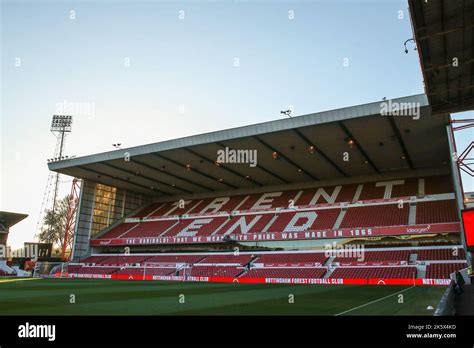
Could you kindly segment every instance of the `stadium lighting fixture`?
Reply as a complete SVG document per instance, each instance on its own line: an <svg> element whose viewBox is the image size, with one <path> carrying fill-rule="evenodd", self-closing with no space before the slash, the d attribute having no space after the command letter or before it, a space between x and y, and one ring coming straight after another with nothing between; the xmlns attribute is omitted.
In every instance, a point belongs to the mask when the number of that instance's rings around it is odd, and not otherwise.
<svg viewBox="0 0 474 348"><path fill-rule="evenodd" d="M191 169L192 169L190 164L186 164L186 169L187 171L191 171Z"/></svg>
<svg viewBox="0 0 474 348"><path fill-rule="evenodd" d="M50 130L53 132L71 132L72 120L72 116L62 115L53 115L53 117Z"/></svg>
<svg viewBox="0 0 474 348"><path fill-rule="evenodd" d="M224 180L221 178L220 178L217 180L221 183L223 183Z"/></svg>
<svg viewBox="0 0 474 348"><path fill-rule="evenodd" d="M115 143L113 144L112 145L112 146L118 149L122 148L120 146L123 144L119 143Z"/></svg>
<svg viewBox="0 0 474 348"><path fill-rule="evenodd" d="M345 141L351 148L354 144L354 140L350 138L345 138Z"/></svg>
<svg viewBox="0 0 474 348"><path fill-rule="evenodd" d="M414 45L415 45L414 48L415 52L417 49L416 44L416 40L415 42L414 38L411 38L409 39L404 42L405 52L407 54L408 54L408 50L407 45L408 42L413 41Z"/></svg>
<svg viewBox="0 0 474 348"><path fill-rule="evenodd" d="M279 155L276 151L272 153L273 160L274 159L279 159Z"/></svg>
<svg viewBox="0 0 474 348"><path fill-rule="evenodd" d="M315 147L314 145L310 145L308 148L309 153L313 154L314 153L316 148Z"/></svg>
<svg viewBox="0 0 474 348"><path fill-rule="evenodd" d="M289 108L288 110L284 110L280 111L280 113L285 115L289 117L290 119L291 117L291 112L292 112Z"/></svg>
<svg viewBox="0 0 474 348"><path fill-rule="evenodd" d="M247 174L245 177L246 180L249 180L250 178L249 174L248 176Z"/></svg>
<svg viewBox="0 0 474 348"><path fill-rule="evenodd" d="M299 168L296 170L301 173L303 171L301 170L303 169Z"/></svg>

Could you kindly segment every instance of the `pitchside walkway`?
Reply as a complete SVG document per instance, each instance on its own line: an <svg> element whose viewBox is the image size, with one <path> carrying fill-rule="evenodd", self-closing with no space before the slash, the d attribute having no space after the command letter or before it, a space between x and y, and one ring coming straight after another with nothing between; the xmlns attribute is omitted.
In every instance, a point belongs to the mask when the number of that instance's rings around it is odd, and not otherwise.
<svg viewBox="0 0 474 348"><path fill-rule="evenodd" d="M456 297L456 315L474 315L474 285L470 284L472 285L465 285L463 286L464 292L462 295Z"/></svg>

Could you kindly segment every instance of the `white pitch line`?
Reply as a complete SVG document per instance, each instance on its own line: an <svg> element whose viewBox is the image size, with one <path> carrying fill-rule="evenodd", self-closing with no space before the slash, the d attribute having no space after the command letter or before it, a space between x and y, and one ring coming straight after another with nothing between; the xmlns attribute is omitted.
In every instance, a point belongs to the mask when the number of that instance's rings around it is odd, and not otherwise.
<svg viewBox="0 0 474 348"><path fill-rule="evenodd" d="M367 303L362 305L357 306L343 312L334 315L337 316L338 316L349 312L360 308L364 307L382 300L395 295L411 289L415 287L415 285L414 285L410 287L394 293L383 297Z"/></svg>

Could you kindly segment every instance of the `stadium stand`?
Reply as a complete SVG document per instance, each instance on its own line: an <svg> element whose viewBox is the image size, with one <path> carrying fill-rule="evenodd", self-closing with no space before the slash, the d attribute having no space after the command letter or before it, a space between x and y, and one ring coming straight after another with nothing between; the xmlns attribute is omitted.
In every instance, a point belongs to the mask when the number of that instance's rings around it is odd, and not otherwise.
<svg viewBox="0 0 474 348"><path fill-rule="evenodd" d="M139 264L145 262L148 258L149 260L150 256L111 256L106 259L97 262L98 265L106 265L104 266L113 265L121 266L128 265L132 265Z"/></svg>
<svg viewBox="0 0 474 348"><path fill-rule="evenodd" d="M232 255L210 255L204 258L205 259L199 263L201 264L232 264L245 265L249 263L252 259L254 255L236 255L230 254Z"/></svg>
<svg viewBox="0 0 474 348"><path fill-rule="evenodd" d="M106 274L110 274L114 273L120 269L117 267L80 267L74 271L74 273L81 274L89 274L93 275L96 274L101 274L105 275ZM72 273L71 271L68 272Z"/></svg>
<svg viewBox="0 0 474 348"><path fill-rule="evenodd" d="M117 275L124 275L141 276L145 275L160 276L167 276L177 272L175 268L171 268L149 267L148 268L142 267L126 267L116 272Z"/></svg>
<svg viewBox="0 0 474 348"><path fill-rule="evenodd" d="M462 261L465 257L463 249L459 246L446 246L442 247L406 248L380 248L375 250L365 249L360 249L361 254L354 256L332 256L327 251L299 252L248 252L237 255L230 253L209 253L205 254L193 253L184 254L136 255L124 255L92 256L84 259L78 264L69 264L68 273L87 274L110 274L140 276L144 275L159 276L167 276L172 275L198 277L287 278L321 278L326 277L342 279L351 278L412 278L417 276L417 266L426 267L425 279L449 279L449 274L458 269L466 267L465 263L451 261ZM332 269L332 273L327 270Z"/></svg>
<svg viewBox="0 0 474 348"><path fill-rule="evenodd" d="M332 278L415 278L417 271L416 267L405 267L399 266L401 267L344 267L336 268L330 276Z"/></svg>
<svg viewBox="0 0 474 348"><path fill-rule="evenodd" d="M201 261L205 258L205 255L155 255L150 257L147 261L149 263L154 263L179 264L183 263L192 264L197 263Z"/></svg>
<svg viewBox="0 0 474 348"><path fill-rule="evenodd" d="M456 206L454 200L439 200L441 201L425 202L421 202L417 204L417 217L416 222L419 224L440 223L449 222L454 222L459 220L456 211Z"/></svg>
<svg viewBox="0 0 474 348"><path fill-rule="evenodd" d="M123 235L128 231L132 229L137 227L139 225L136 223L123 223L107 232L103 235L103 238L117 238Z"/></svg>
<svg viewBox="0 0 474 348"><path fill-rule="evenodd" d="M409 207L406 203L401 209L395 203L390 205L378 205L363 207L359 207L349 208L339 228L373 227L380 226L396 226L408 224Z"/></svg>
<svg viewBox="0 0 474 348"><path fill-rule="evenodd" d="M126 238L139 237L156 237L174 225L177 221L167 220L162 220L160 221L152 221L144 223L141 223L130 229L120 237Z"/></svg>
<svg viewBox="0 0 474 348"><path fill-rule="evenodd" d="M454 190L450 176L431 176L429 177L423 178L424 182L425 192L426 195L432 195L439 194L450 193Z"/></svg>
<svg viewBox="0 0 474 348"><path fill-rule="evenodd" d="M361 201L368 200L380 200L413 196L418 196L418 179L412 178L403 180L394 181L391 190L386 191L386 182L352 184L309 189L274 192L269 192L262 194L241 195L228 197L226 203L211 210L206 210L207 205L215 201L220 201L222 197L210 199L188 201L184 209L179 208L176 201L161 203L152 203L134 216L139 218L189 214L203 214L229 212L237 208L241 211L261 210L262 204L268 209L288 207L289 200L294 199L295 206L313 206L322 204ZM453 192L447 176L438 176L425 178L425 191L426 195L444 194ZM361 186L360 196L355 199L357 187ZM270 202L255 204L266 197Z"/></svg>
<svg viewBox="0 0 474 348"><path fill-rule="evenodd" d="M202 266L198 265L191 268L188 274L189 276L198 277L236 277L245 271L242 267L224 266ZM180 275L184 274L181 270Z"/></svg>
<svg viewBox="0 0 474 348"><path fill-rule="evenodd" d="M263 254L258 256L255 262L256 263L265 265L265 267L305 267L319 265L323 265L328 258L324 253L280 253L276 254Z"/></svg>
<svg viewBox="0 0 474 348"><path fill-rule="evenodd" d="M252 269L240 277L244 278L322 278L328 269L324 268L311 268L307 267L289 268L280 267L276 268L258 268Z"/></svg>
<svg viewBox="0 0 474 348"><path fill-rule="evenodd" d="M461 205L460 186L450 160L451 146L446 128L449 123L449 115L426 116L415 122L410 118L391 118L390 124L376 115L381 106L379 101L367 105L302 116L291 120L281 120L179 139L171 142L150 144L127 149L136 160L125 164L117 151L48 164L51 170L81 178L86 192L81 198L75 244L74 261L79 263L78 273L108 267L121 278L153 269L157 278L175 276L184 281L191 277L284 278L311 277L313 283L323 283L352 278L406 278L404 284L415 276L419 284L447 284L431 276L445 277L449 271L433 272L439 264L462 263L467 254L451 255L451 249L462 244L458 213ZM219 149L243 148L250 143L259 152L259 164L254 167L242 162L220 163L214 156ZM325 253L328 243L331 247L366 246L363 259L351 253ZM399 99L421 106L424 115L432 115L424 94ZM94 197L106 189L114 193L99 201ZM428 134L437 134L438 142L427 142ZM342 160L340 154L348 152L352 160ZM102 175L85 175L86 171L97 172L99 167ZM123 248L129 248L132 255L122 256ZM379 127L380 132L372 132L370 126ZM238 257L232 253L237 247Z"/></svg>
<svg viewBox="0 0 474 348"><path fill-rule="evenodd" d="M91 256L86 258L80 261L83 263L88 264L92 264L99 263L104 260L110 257L108 256Z"/></svg>
<svg viewBox="0 0 474 348"><path fill-rule="evenodd" d="M427 266L426 271L426 278L431 279L450 279L450 274L456 271L467 267L467 263L432 263Z"/></svg>
<svg viewBox="0 0 474 348"><path fill-rule="evenodd" d="M388 251L365 251L360 258L356 256L350 257L336 257L333 261L334 263L338 263L343 266L345 265L364 264L401 264L402 262L409 263L409 257L412 251L408 250L390 250Z"/></svg>
<svg viewBox="0 0 474 348"><path fill-rule="evenodd" d="M431 261L436 260L465 260L465 254L464 249L458 246L450 248L444 249L425 249L417 251L417 256L418 254L417 260L421 261L422 260L427 260Z"/></svg>
<svg viewBox="0 0 474 348"><path fill-rule="evenodd" d="M384 182L345 185L323 188L264 193L251 195L187 201L187 208L181 210L176 202L154 203L135 215L135 219L147 216L147 220L137 220L120 224L104 234L97 237L97 239L164 237L209 236L213 235L220 236L242 234L302 231L325 230L336 228L365 228L409 225L411 210L416 218L412 223L421 224L450 223L458 221L455 200L445 198L449 187L444 176L436 179L412 179ZM425 192L431 192L431 196L417 197L419 180L425 180L424 188ZM289 200L295 198L296 207L292 210L278 211L274 208L286 209ZM336 204L344 201L347 206L327 207L327 203ZM240 208L232 217L227 209ZM190 213L194 214L180 217L175 214ZM403 197L404 201L400 204L396 197ZM410 197L414 198L409 202L414 204L411 208L408 202ZM222 217L214 214L228 214Z"/></svg>

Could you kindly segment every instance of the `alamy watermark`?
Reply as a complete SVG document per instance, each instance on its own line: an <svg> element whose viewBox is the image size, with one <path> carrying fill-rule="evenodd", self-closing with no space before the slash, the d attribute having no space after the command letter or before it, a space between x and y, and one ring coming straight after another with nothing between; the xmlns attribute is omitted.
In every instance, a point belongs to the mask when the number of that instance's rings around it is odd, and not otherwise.
<svg viewBox="0 0 474 348"><path fill-rule="evenodd" d="M364 245L349 244L339 245L335 242L331 244L325 244L324 249L325 247L325 256L329 258L333 256L335 257L350 258L355 258L359 262L363 262L365 259L365 250Z"/></svg>
<svg viewBox="0 0 474 348"><path fill-rule="evenodd" d="M18 249L12 251L11 248L6 246L7 245L0 244L0 259L3 258L28 258L35 259L39 254L39 248L37 244L26 245L22 248Z"/></svg>
<svg viewBox="0 0 474 348"><path fill-rule="evenodd" d="M415 120L419 120L421 115L420 108L421 110L421 104L417 102L398 102L390 100L380 103L380 114L383 116L400 116L411 117Z"/></svg>
<svg viewBox="0 0 474 348"><path fill-rule="evenodd" d="M240 163L249 164L250 167L257 167L257 149L231 149L228 147L226 147L217 151L217 157L216 164L225 163L233 164Z"/></svg>
<svg viewBox="0 0 474 348"><path fill-rule="evenodd" d="M95 117L95 102L72 102L65 100L61 102L56 104L56 114L61 115L87 116L90 120Z"/></svg>

